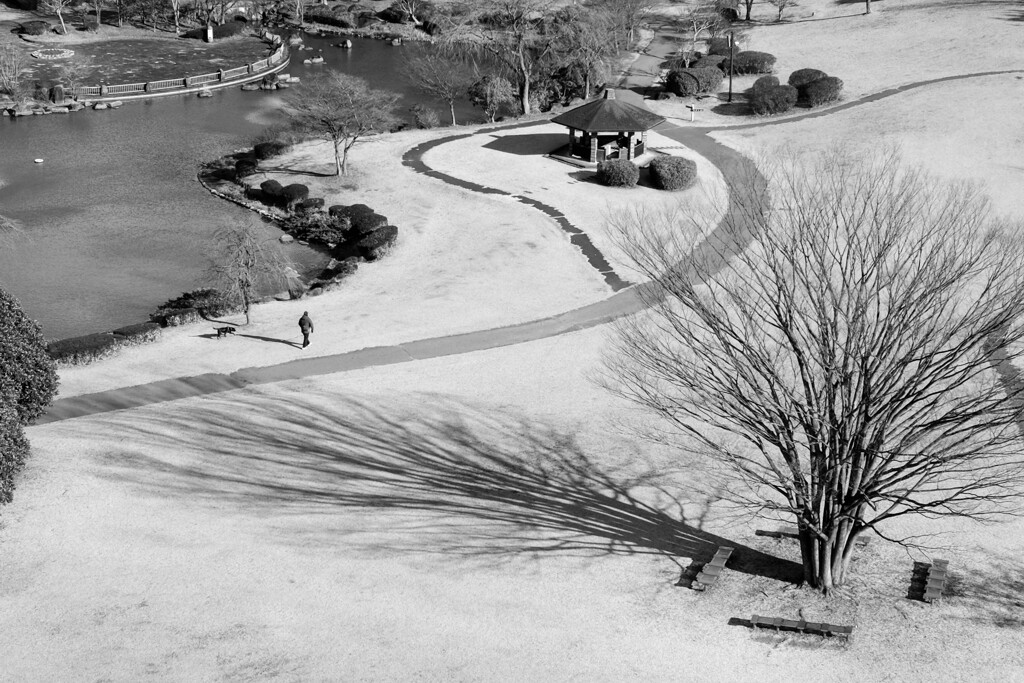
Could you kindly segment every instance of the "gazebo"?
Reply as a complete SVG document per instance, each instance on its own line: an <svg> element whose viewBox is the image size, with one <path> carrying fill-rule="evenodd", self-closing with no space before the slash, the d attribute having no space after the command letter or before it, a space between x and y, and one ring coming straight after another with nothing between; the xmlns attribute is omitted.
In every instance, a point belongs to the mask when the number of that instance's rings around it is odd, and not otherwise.
<svg viewBox="0 0 1024 683"><path fill-rule="evenodd" d="M666 120L643 107L615 99L614 89L606 89L602 98L593 100L553 118L553 122L568 127L570 136L569 155L594 163L610 159L626 159L631 160L645 152L648 131Z"/></svg>

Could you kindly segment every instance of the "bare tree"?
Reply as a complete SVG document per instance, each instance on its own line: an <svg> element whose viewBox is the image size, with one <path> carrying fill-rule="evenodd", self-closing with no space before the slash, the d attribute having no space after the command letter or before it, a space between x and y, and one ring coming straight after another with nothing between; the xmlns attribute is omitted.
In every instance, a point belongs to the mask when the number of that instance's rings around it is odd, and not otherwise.
<svg viewBox="0 0 1024 683"><path fill-rule="evenodd" d="M61 26L61 32L67 35L67 30L63 15L64 10L75 4L74 0L42 0L39 4L39 10L48 14L55 14L59 19Z"/></svg>
<svg viewBox="0 0 1024 683"><path fill-rule="evenodd" d="M396 0L391 6L399 11L404 12L415 25L422 25L422 20L418 17L426 8L428 3L423 0Z"/></svg>
<svg viewBox="0 0 1024 683"><path fill-rule="evenodd" d="M250 324L250 310L262 287L277 287L286 285L289 264L273 242L262 238L252 224L246 223L221 228L214 235L215 259L209 271L209 279L228 296L242 305L246 320L246 325Z"/></svg>
<svg viewBox="0 0 1024 683"><path fill-rule="evenodd" d="M331 141L333 145L337 176L347 173L348 153L358 140L373 132L385 132L393 126L396 120L394 113L395 105L400 96L389 91L370 88L365 80L339 72L331 71L304 80L300 88L294 90L285 100L294 129L307 135Z"/></svg>
<svg viewBox="0 0 1024 683"><path fill-rule="evenodd" d="M768 2L778 10L777 21L782 22L784 12L787 8L797 5L796 0L768 0Z"/></svg>
<svg viewBox="0 0 1024 683"><path fill-rule="evenodd" d="M63 61L58 68L58 79L69 91L74 92L95 69L95 65L88 56L81 56L76 55L73 59Z"/></svg>
<svg viewBox="0 0 1024 683"><path fill-rule="evenodd" d="M10 45L2 45L0 49L0 91L9 94L15 101L23 96L23 87L22 78L27 68L27 58L24 52Z"/></svg>
<svg viewBox="0 0 1024 683"><path fill-rule="evenodd" d="M691 43L689 51L685 54L686 65L689 66L697 47L697 43L700 39L702 34L719 25L723 21L715 3L704 0L696 0L689 8L683 16L683 21L690 30L691 36Z"/></svg>
<svg viewBox="0 0 1024 683"><path fill-rule="evenodd" d="M440 51L431 51L406 59L406 72L411 81L423 91L448 104L453 126L457 125L454 102L465 95L475 79L473 72L465 61L457 56Z"/></svg>
<svg viewBox="0 0 1024 683"><path fill-rule="evenodd" d="M176 35L181 35L181 28L180 19L182 0L168 0L172 10L175 31Z"/></svg>
<svg viewBox="0 0 1024 683"><path fill-rule="evenodd" d="M470 87L468 93L471 102L474 106L481 107L490 122L494 123L496 117L502 106L511 105L516 102L516 93L511 83L505 78L498 74L487 74L479 77Z"/></svg>
<svg viewBox="0 0 1024 683"><path fill-rule="evenodd" d="M745 21L751 21L751 16L752 10L755 0L742 0L743 5L745 10Z"/></svg>
<svg viewBox="0 0 1024 683"><path fill-rule="evenodd" d="M601 0L596 4L614 16L626 40L626 45L622 46L628 49L636 41L636 34L650 10L658 4L657 0Z"/></svg>
<svg viewBox="0 0 1024 683"><path fill-rule="evenodd" d="M543 18L549 14L553 0L480 0L472 6L461 6L458 15L452 13L448 15L443 37L445 44L454 49L481 49L500 64L515 80L523 113L530 114L530 86L538 65L554 47L554 41L542 35Z"/></svg>
<svg viewBox="0 0 1024 683"><path fill-rule="evenodd" d="M1024 356L1024 256L1016 236L988 220L988 202L969 186L944 184L902 164L895 153L866 158L835 151L787 163L767 174L770 192L752 192L749 178L730 185L736 203L702 247L682 256L641 212L617 219L626 249L652 284L640 290L651 310L621 323L608 365L612 388L668 420L665 435L722 478L731 499L752 513L797 521L806 583L827 593L846 581L856 539L869 531L880 535L889 521L908 515L992 519L1014 511L1024 490L1021 426L1024 382L1003 382L999 376ZM890 539L913 546L918 540Z"/></svg>
<svg viewBox="0 0 1024 683"><path fill-rule="evenodd" d="M614 18L606 9L571 6L562 9L551 18L556 24L552 33L555 42L553 60L556 64L564 66L582 76L584 83L583 99L589 99L595 80L600 80L609 76L617 54L614 43L607 38L615 32Z"/></svg>

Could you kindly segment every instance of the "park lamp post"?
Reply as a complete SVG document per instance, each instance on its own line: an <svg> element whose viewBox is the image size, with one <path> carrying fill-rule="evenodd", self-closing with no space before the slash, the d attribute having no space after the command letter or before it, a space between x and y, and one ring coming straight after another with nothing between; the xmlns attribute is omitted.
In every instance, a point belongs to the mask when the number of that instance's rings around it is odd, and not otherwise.
<svg viewBox="0 0 1024 683"><path fill-rule="evenodd" d="M734 31L729 31L729 47L730 51L729 56L729 83L728 102L732 103L733 87L733 70L734 48Z"/></svg>

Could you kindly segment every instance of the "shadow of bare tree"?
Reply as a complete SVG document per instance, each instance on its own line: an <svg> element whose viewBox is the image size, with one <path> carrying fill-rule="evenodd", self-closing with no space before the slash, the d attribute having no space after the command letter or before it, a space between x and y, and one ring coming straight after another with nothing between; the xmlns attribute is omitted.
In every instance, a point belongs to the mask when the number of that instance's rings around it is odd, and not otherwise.
<svg viewBox="0 0 1024 683"><path fill-rule="evenodd" d="M565 553L588 555L648 553L707 562L720 544L736 547L729 569L795 583L802 579L800 566L689 525L683 515L683 502L672 494L675 473L643 464L638 457L625 457L616 466L597 462L584 451L573 436L532 420L421 395L415 410L377 407L333 393L275 398L254 391L151 415L141 424L126 415L116 417L131 452L110 456L108 474L165 495L233 502L239 506L270 507L276 511L319 514L338 509L403 512L405 516L389 516L384 532L375 536L373 547L477 555ZM388 534L406 521L399 544Z"/></svg>
<svg viewBox="0 0 1024 683"><path fill-rule="evenodd" d="M968 619L975 622L993 624L1001 628L1024 629L1024 563L1016 559L996 558L987 570L967 573L955 570L950 573L944 592L945 598L953 598L968 608L964 612L969 615Z"/></svg>

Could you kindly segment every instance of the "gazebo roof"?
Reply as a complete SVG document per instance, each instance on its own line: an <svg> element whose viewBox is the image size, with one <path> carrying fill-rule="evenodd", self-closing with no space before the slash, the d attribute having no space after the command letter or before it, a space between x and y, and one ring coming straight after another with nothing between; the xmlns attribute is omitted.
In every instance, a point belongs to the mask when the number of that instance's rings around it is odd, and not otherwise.
<svg viewBox="0 0 1024 683"><path fill-rule="evenodd" d="M665 121L665 118L639 106L615 99L614 90L606 89L602 98L593 100L553 118L553 122L575 129L589 132L612 131L645 131L651 129Z"/></svg>

